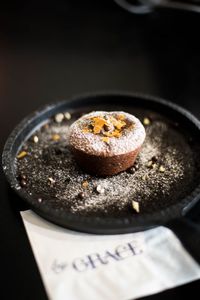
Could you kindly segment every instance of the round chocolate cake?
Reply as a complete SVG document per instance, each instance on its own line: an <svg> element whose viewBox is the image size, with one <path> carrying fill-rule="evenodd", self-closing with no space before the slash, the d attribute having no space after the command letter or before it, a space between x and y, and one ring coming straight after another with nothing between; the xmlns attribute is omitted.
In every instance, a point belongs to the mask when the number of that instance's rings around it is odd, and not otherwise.
<svg viewBox="0 0 200 300"><path fill-rule="evenodd" d="M129 168L133 165L144 141L145 137L145 130L139 119L128 113L115 111L114 112L96 111L83 116L71 125L69 135L69 142L73 153L78 164L87 172L101 176L107 176L116 174Z"/></svg>

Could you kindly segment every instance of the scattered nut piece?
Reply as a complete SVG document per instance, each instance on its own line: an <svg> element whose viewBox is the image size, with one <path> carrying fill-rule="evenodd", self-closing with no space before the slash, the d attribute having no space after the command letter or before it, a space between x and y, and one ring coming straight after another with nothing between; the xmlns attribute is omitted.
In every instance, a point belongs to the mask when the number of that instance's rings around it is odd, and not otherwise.
<svg viewBox="0 0 200 300"><path fill-rule="evenodd" d="M104 194L105 190L101 185L97 185L96 190L99 194Z"/></svg>
<svg viewBox="0 0 200 300"><path fill-rule="evenodd" d="M132 174L134 174L136 170L134 166L132 167L128 169L127 168L127 173Z"/></svg>
<svg viewBox="0 0 200 300"><path fill-rule="evenodd" d="M156 169L157 168L157 164L155 163L153 163L152 166L153 169Z"/></svg>
<svg viewBox="0 0 200 300"><path fill-rule="evenodd" d="M137 202L133 200L132 201L132 207L138 214L140 210L139 207L139 202Z"/></svg>
<svg viewBox="0 0 200 300"><path fill-rule="evenodd" d="M140 164L136 163L134 165L135 170L138 170L139 169L139 165Z"/></svg>
<svg viewBox="0 0 200 300"><path fill-rule="evenodd" d="M149 168L151 168L153 164L153 161L151 159L147 164L146 166Z"/></svg>
<svg viewBox="0 0 200 300"><path fill-rule="evenodd" d="M145 117L143 120L143 124L147 126L150 125L151 122L149 118Z"/></svg>
<svg viewBox="0 0 200 300"><path fill-rule="evenodd" d="M85 188L87 188L89 185L88 181L83 181L82 183L82 187Z"/></svg>
<svg viewBox="0 0 200 300"><path fill-rule="evenodd" d="M142 180L144 180L144 181L148 179L148 175L146 174L142 176Z"/></svg>
<svg viewBox="0 0 200 300"><path fill-rule="evenodd" d="M17 190L21 190L21 186L20 185L16 185L15 188Z"/></svg>
<svg viewBox="0 0 200 300"><path fill-rule="evenodd" d="M57 113L59 114L56 114L54 118L57 123L61 123L63 121L64 117L65 116L61 113Z"/></svg>
<svg viewBox="0 0 200 300"><path fill-rule="evenodd" d="M85 193L84 192L80 192L78 195L78 196L80 199L84 199L85 197Z"/></svg>
<svg viewBox="0 0 200 300"><path fill-rule="evenodd" d="M39 140L38 136L34 135L36 136L33 136L33 141L34 143L38 143L39 141Z"/></svg>
<svg viewBox="0 0 200 300"><path fill-rule="evenodd" d="M161 165L159 168L160 173L161 172L165 172L165 168Z"/></svg>
<svg viewBox="0 0 200 300"><path fill-rule="evenodd" d="M27 184L26 180L22 179L20 182L20 185L23 187L25 187Z"/></svg>
<svg viewBox="0 0 200 300"><path fill-rule="evenodd" d="M59 136L61 135L55 134L53 135L52 136L52 140L55 141L59 141L61 137Z"/></svg>
<svg viewBox="0 0 200 300"><path fill-rule="evenodd" d="M65 112L64 115L65 119L70 120L71 118L71 114L69 112Z"/></svg>
<svg viewBox="0 0 200 300"><path fill-rule="evenodd" d="M27 178L27 176L23 174L21 174L18 176L19 180L26 180Z"/></svg>
<svg viewBox="0 0 200 300"><path fill-rule="evenodd" d="M18 159L25 158L23 157L27 156L28 153L25 151L21 151L17 156Z"/></svg>
<svg viewBox="0 0 200 300"><path fill-rule="evenodd" d="M56 182L53 178L49 177L48 180L50 184L54 184Z"/></svg>
<svg viewBox="0 0 200 300"><path fill-rule="evenodd" d="M41 203L42 202L42 198L38 198L38 202Z"/></svg>

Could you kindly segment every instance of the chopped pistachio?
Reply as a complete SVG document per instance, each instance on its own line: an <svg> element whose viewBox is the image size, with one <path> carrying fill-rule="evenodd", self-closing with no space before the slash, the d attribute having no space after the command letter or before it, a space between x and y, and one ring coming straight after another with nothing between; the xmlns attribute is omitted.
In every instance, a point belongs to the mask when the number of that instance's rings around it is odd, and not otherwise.
<svg viewBox="0 0 200 300"><path fill-rule="evenodd" d="M139 203L133 200L132 201L132 207L138 214L140 210L139 207Z"/></svg>
<svg viewBox="0 0 200 300"><path fill-rule="evenodd" d="M25 151L21 151L17 156L18 159L24 158L28 153Z"/></svg>

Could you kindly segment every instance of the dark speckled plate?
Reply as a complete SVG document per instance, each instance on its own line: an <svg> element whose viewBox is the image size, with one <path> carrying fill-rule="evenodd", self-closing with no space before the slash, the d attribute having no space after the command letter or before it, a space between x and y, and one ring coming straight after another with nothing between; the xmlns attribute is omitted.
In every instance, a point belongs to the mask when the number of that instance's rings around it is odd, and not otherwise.
<svg viewBox="0 0 200 300"><path fill-rule="evenodd" d="M22 143L28 138L35 129L52 116L59 112L67 111L74 113L82 111L103 110L119 110L130 111L134 109L141 108L148 110L154 111L165 116L173 122L178 122L182 130L186 130L190 132L194 140L198 143L200 136L200 122L191 113L180 107L167 101L153 97L139 95L127 93L115 93L100 93L96 94L79 96L62 102L49 105L35 112L22 121L13 131L7 141L3 153L3 169L10 185L15 192L28 203L31 209L46 219L64 227L91 233L104 234L112 234L133 232L150 228L159 225L164 225L178 229L181 221L181 228L185 227L186 222L183 217L196 203L200 197L200 182L197 183L193 191L177 203L155 213L130 216L120 218L116 217L108 218L81 216L57 209L53 209L47 205L40 205L37 199L27 193L25 189L20 189L16 176L16 170L14 166L14 161ZM179 225L175 226L177 221Z"/></svg>

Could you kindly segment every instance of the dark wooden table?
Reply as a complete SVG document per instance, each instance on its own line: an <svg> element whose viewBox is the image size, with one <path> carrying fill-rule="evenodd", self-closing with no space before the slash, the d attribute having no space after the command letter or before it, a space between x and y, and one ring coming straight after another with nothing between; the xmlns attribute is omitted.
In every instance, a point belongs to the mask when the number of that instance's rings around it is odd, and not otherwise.
<svg viewBox="0 0 200 300"><path fill-rule="evenodd" d="M42 1L37 0L33 1L17 1L15 5L8 2L0 5L0 145L1 151L9 133L20 120L33 110L46 103L67 98L83 92L107 90L128 90L160 96L171 100L191 110L196 116L200 118L200 50L199 41L200 15L192 13L162 10L149 15L141 16L132 15L122 10L111 0ZM40 300L47 299L38 271L19 213L23 205L8 189L0 168L0 224L1 290L0 299ZM147 298L152 299L188 299L187 293L191 294L194 299L198 299L199 281L185 285Z"/></svg>

